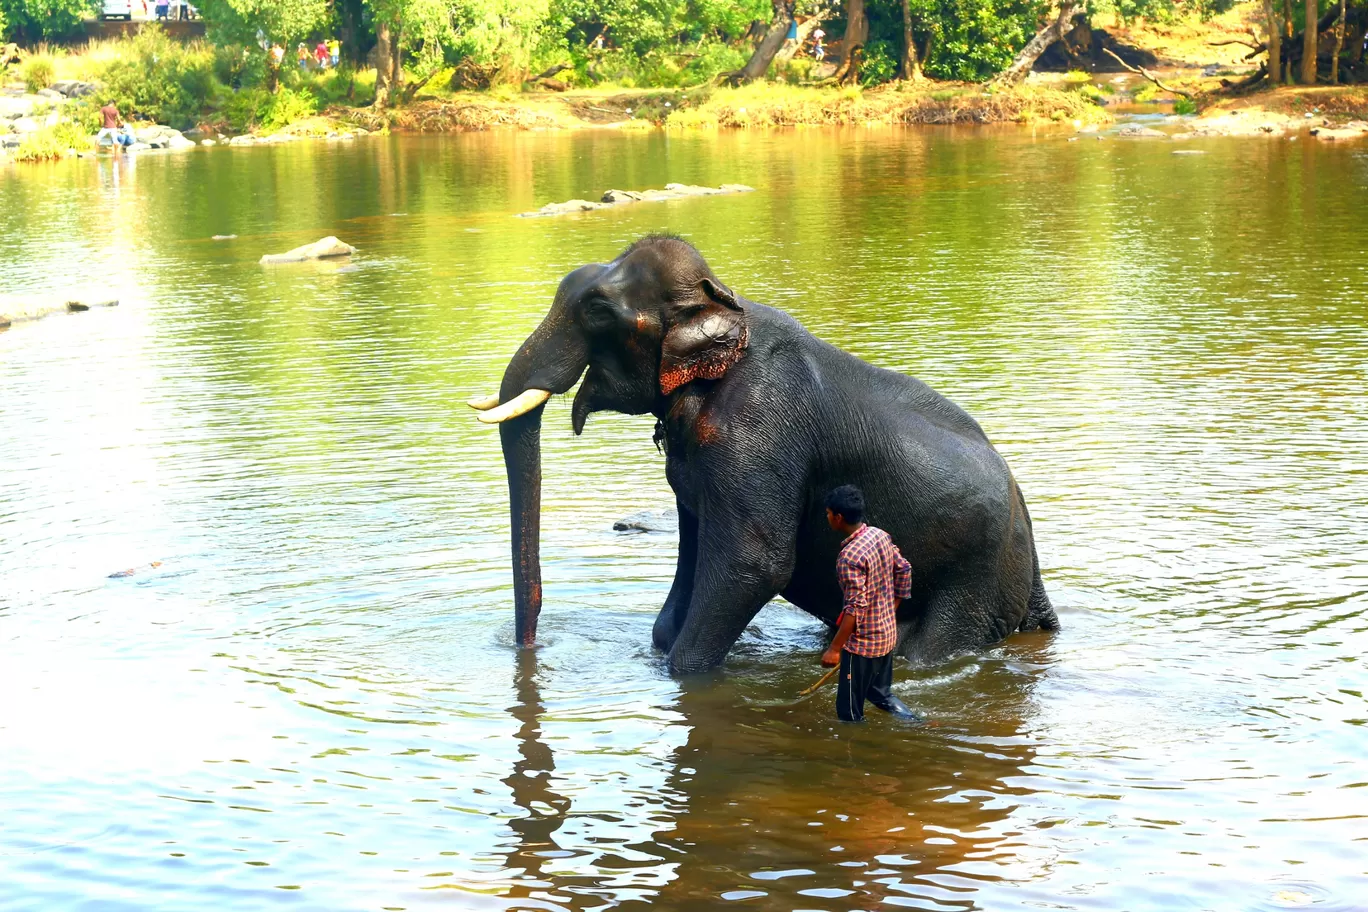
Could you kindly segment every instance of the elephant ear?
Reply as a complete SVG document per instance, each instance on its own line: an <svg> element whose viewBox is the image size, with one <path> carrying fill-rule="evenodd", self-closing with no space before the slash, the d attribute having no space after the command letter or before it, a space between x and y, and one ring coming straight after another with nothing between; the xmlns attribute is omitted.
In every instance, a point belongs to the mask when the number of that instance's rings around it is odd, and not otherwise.
<svg viewBox="0 0 1368 912"><path fill-rule="evenodd" d="M660 373L660 389L666 395L696 379L718 379L739 360L748 343L748 331L744 312L732 291L711 278L703 278L692 298L676 305L672 323L663 340Z"/></svg>

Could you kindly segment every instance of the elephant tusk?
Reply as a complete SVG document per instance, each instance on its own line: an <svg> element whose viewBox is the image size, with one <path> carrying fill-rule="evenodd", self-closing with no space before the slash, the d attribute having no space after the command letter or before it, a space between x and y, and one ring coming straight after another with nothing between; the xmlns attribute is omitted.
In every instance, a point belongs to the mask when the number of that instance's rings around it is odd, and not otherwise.
<svg viewBox="0 0 1368 912"><path fill-rule="evenodd" d="M551 397L552 393L546 390L536 389L528 389L510 401L483 412L477 416L480 422L488 424L497 424L523 415L541 406Z"/></svg>
<svg viewBox="0 0 1368 912"><path fill-rule="evenodd" d="M480 411L486 411L492 409L500 404L500 400L498 395L491 396L472 398L467 403L471 408Z"/></svg>

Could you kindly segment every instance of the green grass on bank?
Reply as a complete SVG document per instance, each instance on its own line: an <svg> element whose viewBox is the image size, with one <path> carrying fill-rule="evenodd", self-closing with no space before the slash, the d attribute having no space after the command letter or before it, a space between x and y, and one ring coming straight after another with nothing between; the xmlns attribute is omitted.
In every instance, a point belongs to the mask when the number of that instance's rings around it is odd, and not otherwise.
<svg viewBox="0 0 1368 912"><path fill-rule="evenodd" d="M92 137L81 125L69 122L63 122L52 126L45 127L26 137L15 153L15 160L23 162L35 162L57 160L65 157L72 152L84 152L94 148Z"/></svg>

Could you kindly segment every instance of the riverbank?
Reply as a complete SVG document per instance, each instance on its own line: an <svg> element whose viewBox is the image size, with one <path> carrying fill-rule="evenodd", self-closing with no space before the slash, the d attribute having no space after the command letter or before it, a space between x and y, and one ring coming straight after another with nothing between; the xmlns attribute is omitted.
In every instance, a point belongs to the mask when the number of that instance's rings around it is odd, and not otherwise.
<svg viewBox="0 0 1368 912"><path fill-rule="evenodd" d="M763 83L734 88L706 87L691 90L545 93L524 93L512 98L472 92L425 96L405 107L387 111L334 107L326 113L342 123L354 123L372 131L382 129L412 132L456 132L507 127L518 129L648 128L691 129L895 124L1016 123L1065 122L1106 123L1112 116L1077 91L1040 86L1004 87L928 82L891 84L872 89L794 86Z"/></svg>
<svg viewBox="0 0 1368 912"><path fill-rule="evenodd" d="M389 109L333 104L318 114L305 105L292 115L258 121L237 131L233 119L219 112L204 112L195 128L183 132L155 123L134 124L138 152L218 144L249 145L311 139L345 139L376 132L448 133L506 129L535 131L593 129L674 130L959 124L1055 124L1091 133L1129 113L1171 113L1186 99L1182 94L1160 90L1138 76L1076 73L1034 75L1025 85L1013 87L927 81L895 83L864 89L760 83L734 88L538 91L440 91L422 94L413 103ZM1223 90L1219 75L1178 67L1166 71L1166 84L1190 94L1195 117L1185 119L1186 130L1196 135L1252 136L1328 128L1327 137L1355 138L1359 131L1348 124L1368 121L1368 87L1290 86L1237 94ZM91 111L101 89L99 83L64 81L32 93L11 85L0 91L0 162L50 160L94 151Z"/></svg>

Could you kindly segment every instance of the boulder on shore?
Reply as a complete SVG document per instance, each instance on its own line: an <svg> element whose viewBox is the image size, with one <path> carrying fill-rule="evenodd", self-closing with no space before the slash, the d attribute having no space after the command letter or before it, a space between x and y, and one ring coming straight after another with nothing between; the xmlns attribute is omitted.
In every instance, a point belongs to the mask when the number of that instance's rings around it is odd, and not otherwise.
<svg viewBox="0 0 1368 912"><path fill-rule="evenodd" d="M179 131L167 126L154 124L146 126L139 125L134 131L136 137L139 142L146 143L153 149L183 149L195 147L195 143L187 138Z"/></svg>
<svg viewBox="0 0 1368 912"><path fill-rule="evenodd" d="M314 243L296 248L283 254L270 254L263 256L259 262L264 265L287 264L351 256L357 249L342 242L334 236L328 236Z"/></svg>
<svg viewBox="0 0 1368 912"><path fill-rule="evenodd" d="M17 96L0 94L0 120L13 120L23 117L30 117L37 111L40 105L46 105L51 104L48 100L36 95L26 94Z"/></svg>
<svg viewBox="0 0 1368 912"><path fill-rule="evenodd" d="M119 302L117 298L106 294L67 294L10 295L0 295L0 328L15 323L40 319L55 313L68 312L82 312L97 308L117 306Z"/></svg>
<svg viewBox="0 0 1368 912"><path fill-rule="evenodd" d="M754 188L741 184L724 184L716 188L675 183L669 183L662 189L651 189L640 191L629 191L614 189L607 190L598 202L576 199L558 203L550 203L535 211L520 213L519 217L538 217L553 216L576 212L589 211L640 202L654 202L701 196L710 196L752 192Z"/></svg>
<svg viewBox="0 0 1368 912"><path fill-rule="evenodd" d="M98 84L73 80L54 82L50 88L54 91L70 98L81 98L95 94L98 90Z"/></svg>

